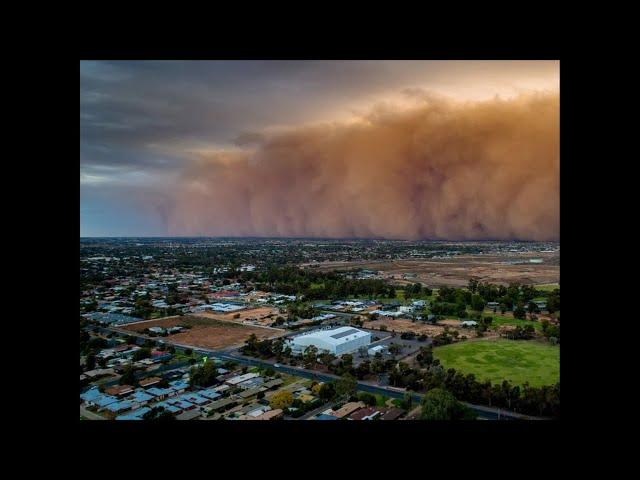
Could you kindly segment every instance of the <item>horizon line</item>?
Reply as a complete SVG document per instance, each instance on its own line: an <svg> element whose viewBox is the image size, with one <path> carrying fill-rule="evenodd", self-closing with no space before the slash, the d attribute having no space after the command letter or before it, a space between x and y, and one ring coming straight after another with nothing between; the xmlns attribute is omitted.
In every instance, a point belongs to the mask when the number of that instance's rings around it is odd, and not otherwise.
<svg viewBox="0 0 640 480"><path fill-rule="evenodd" d="M411 239L395 238L373 237L297 237L293 236L289 237L271 236L187 236L133 235L121 236L115 235L113 236L80 236L80 240L87 239L269 239L292 240L371 240L394 241L404 241L408 242L415 241L444 242L518 242L541 243L559 243L560 239L552 240L518 239L504 239L498 238L476 239L441 239L433 238Z"/></svg>

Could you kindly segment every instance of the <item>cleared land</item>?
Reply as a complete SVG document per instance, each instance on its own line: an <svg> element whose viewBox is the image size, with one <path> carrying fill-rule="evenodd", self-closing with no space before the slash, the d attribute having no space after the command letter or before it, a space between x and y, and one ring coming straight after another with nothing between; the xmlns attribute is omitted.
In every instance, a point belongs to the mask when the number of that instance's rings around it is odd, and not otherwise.
<svg viewBox="0 0 640 480"><path fill-rule="evenodd" d="M435 358L439 359L445 368L453 368L466 374L473 373L479 380L489 380L493 383L500 383L504 380L508 380L514 384L521 385L526 382L533 386L553 385L559 380L560 347L533 341L502 340L487 340L469 341L438 347L433 350Z"/></svg>
<svg viewBox="0 0 640 480"><path fill-rule="evenodd" d="M365 328L379 330L382 325L386 326L388 332L393 332L400 333L410 331L420 334L425 334L428 336L434 336L444 332L444 325L434 325L418 321L414 322L407 319L398 319L385 317L372 321L366 321L363 326ZM458 328L460 335L464 335L470 338L475 338L476 334L475 329L470 329Z"/></svg>
<svg viewBox="0 0 640 480"><path fill-rule="evenodd" d="M269 325L274 322L279 313L277 308L269 307L260 307L234 312L225 313L205 312L199 313L198 316L227 322L252 323L263 325ZM233 318L238 314L239 318Z"/></svg>
<svg viewBox="0 0 640 480"><path fill-rule="evenodd" d="M326 271L338 269L343 270L359 268L382 272L381 278L388 279L399 285L420 282L431 287L446 286L467 286L469 279L474 278L484 282L507 285L512 282L528 284L542 284L546 285L559 282L559 253L537 253L515 254L509 255L463 255L449 258L431 259L417 259L377 261L325 262L304 265ZM529 263L529 259L543 259L543 263Z"/></svg>
<svg viewBox="0 0 640 480"><path fill-rule="evenodd" d="M239 323L228 321L223 321L198 315L187 315L183 316L169 317L163 319L141 322L121 327L124 329L139 332L151 327L159 327L166 328L188 324L191 329L165 337L169 341L180 344L206 348L217 349L225 348L242 344L251 334L255 334L259 339L271 338L283 334L284 330L243 325Z"/></svg>

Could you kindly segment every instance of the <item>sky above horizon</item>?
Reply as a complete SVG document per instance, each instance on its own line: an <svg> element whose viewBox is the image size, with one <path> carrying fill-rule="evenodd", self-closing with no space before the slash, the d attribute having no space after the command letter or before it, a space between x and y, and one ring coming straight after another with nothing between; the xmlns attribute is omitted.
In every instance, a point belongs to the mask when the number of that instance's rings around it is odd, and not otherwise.
<svg viewBox="0 0 640 480"><path fill-rule="evenodd" d="M559 230L559 61L80 61L80 236L294 236L460 239L558 239Z"/></svg>

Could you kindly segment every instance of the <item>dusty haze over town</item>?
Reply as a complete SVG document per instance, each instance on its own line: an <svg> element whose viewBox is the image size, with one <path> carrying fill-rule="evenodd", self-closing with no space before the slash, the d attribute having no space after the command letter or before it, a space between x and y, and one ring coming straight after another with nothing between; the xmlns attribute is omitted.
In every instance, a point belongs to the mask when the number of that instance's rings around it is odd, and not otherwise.
<svg viewBox="0 0 640 480"><path fill-rule="evenodd" d="M81 236L254 236L479 240L486 239L557 240L559 236L559 62L551 61L441 61L167 62L80 62Z"/></svg>

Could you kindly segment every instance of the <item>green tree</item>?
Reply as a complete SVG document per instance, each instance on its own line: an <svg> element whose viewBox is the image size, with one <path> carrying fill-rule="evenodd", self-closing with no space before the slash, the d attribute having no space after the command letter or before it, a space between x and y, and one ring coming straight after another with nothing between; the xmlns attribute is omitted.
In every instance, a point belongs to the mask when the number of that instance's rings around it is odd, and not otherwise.
<svg viewBox="0 0 640 480"><path fill-rule="evenodd" d="M285 390L281 390L274 394L271 398L270 402L270 406L274 409L283 409L287 408L292 405L294 399L292 392Z"/></svg>
<svg viewBox="0 0 640 480"><path fill-rule="evenodd" d="M475 294L471 297L471 306L472 310L480 312L484 310L485 306L485 302L483 298L479 295Z"/></svg>
<svg viewBox="0 0 640 480"><path fill-rule="evenodd" d="M349 395L355 394L357 386L357 381L352 375L347 374L342 377L336 381L335 390L337 395L340 397L351 396Z"/></svg>
<svg viewBox="0 0 640 480"><path fill-rule="evenodd" d="M416 359L421 367L426 367L432 364L433 360L433 354L432 345L427 345L429 346L420 347L419 352L416 357Z"/></svg>
<svg viewBox="0 0 640 480"><path fill-rule="evenodd" d="M325 401L330 401L335 397L336 393L333 383L323 383L318 390L318 394L320 398Z"/></svg>
<svg viewBox="0 0 640 480"><path fill-rule="evenodd" d="M192 367L190 373L190 385L192 386L208 387L217 383L216 378L218 374L217 369L214 362L210 361L206 361L203 365Z"/></svg>
<svg viewBox="0 0 640 480"><path fill-rule="evenodd" d="M336 359L335 355L329 352L323 352L320 356L320 360L324 365L329 366Z"/></svg>
<svg viewBox="0 0 640 480"><path fill-rule="evenodd" d="M375 396L373 394L366 392L360 392L358 395L358 400L363 402L364 403L368 406L374 406L377 404L377 400Z"/></svg>
<svg viewBox="0 0 640 480"><path fill-rule="evenodd" d="M402 349L402 346L394 343L391 343L388 348L389 352L394 355L396 355L400 353Z"/></svg>
<svg viewBox="0 0 640 480"><path fill-rule="evenodd" d="M514 318L519 319L525 319L526 317L526 312L524 308L520 305L519 304L513 312L513 314Z"/></svg>
<svg viewBox="0 0 640 480"><path fill-rule="evenodd" d="M405 410L410 410L412 407L413 403L413 399L410 393L405 393L405 394L400 404L400 407Z"/></svg>
<svg viewBox="0 0 640 480"><path fill-rule="evenodd" d="M95 368L96 362L96 357L94 353L90 352L87 356L85 361L85 365L87 370L92 370Z"/></svg>
<svg viewBox="0 0 640 480"><path fill-rule="evenodd" d="M306 368L310 368L314 366L317 360L318 353L318 349L314 345L310 345L305 348L303 355L303 361Z"/></svg>
<svg viewBox="0 0 640 480"><path fill-rule="evenodd" d="M133 354L132 358L134 361L138 361L143 359L148 358L151 356L151 350L148 348L142 348L138 350L136 350Z"/></svg>
<svg viewBox="0 0 640 480"><path fill-rule="evenodd" d="M155 421L176 420L172 413L167 410L163 407L154 407L143 415L143 420Z"/></svg>
<svg viewBox="0 0 640 480"><path fill-rule="evenodd" d="M127 365L124 369L123 373L119 380L119 384L122 385L129 385L134 386L136 383L136 381L133 367L131 365Z"/></svg>
<svg viewBox="0 0 640 480"><path fill-rule="evenodd" d="M459 420L472 419L473 416L468 408L458 401L449 391L439 388L434 388L427 393L423 399L421 420Z"/></svg>
<svg viewBox="0 0 640 480"><path fill-rule="evenodd" d="M353 356L350 354L344 354L341 356L342 366L345 368L349 368L352 366L353 360Z"/></svg>

